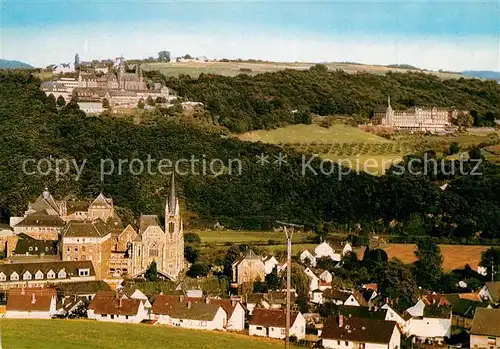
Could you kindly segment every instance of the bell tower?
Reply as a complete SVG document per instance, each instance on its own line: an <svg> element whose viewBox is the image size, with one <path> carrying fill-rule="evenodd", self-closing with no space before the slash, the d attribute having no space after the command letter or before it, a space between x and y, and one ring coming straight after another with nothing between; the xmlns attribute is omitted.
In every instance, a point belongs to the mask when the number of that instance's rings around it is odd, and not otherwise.
<svg viewBox="0 0 500 349"><path fill-rule="evenodd" d="M170 194L167 200L165 208L165 233L167 236L167 263L169 272L175 279L180 271L184 269L184 248L183 225L179 207L179 201L176 195L174 172L172 172Z"/></svg>

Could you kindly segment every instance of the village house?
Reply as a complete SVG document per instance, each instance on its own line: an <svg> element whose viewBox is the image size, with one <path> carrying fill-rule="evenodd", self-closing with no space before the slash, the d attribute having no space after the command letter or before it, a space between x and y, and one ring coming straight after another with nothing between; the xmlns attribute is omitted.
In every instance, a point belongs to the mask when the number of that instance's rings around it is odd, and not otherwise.
<svg viewBox="0 0 500 349"><path fill-rule="evenodd" d="M433 294L422 297L414 306L410 307L407 311L412 317L409 321L409 335L414 336L417 341L428 343L443 343L445 339L451 337L451 326L452 318L451 305L444 296Z"/></svg>
<svg viewBox="0 0 500 349"><path fill-rule="evenodd" d="M307 250L306 250L302 252L299 257L301 262L312 267L315 267L316 265L316 257Z"/></svg>
<svg viewBox="0 0 500 349"><path fill-rule="evenodd" d="M318 276L316 276L314 272L308 267L304 269L304 272L309 280L309 294L311 294L313 290L315 290L319 288L319 284L320 280Z"/></svg>
<svg viewBox="0 0 500 349"><path fill-rule="evenodd" d="M268 293L254 293L248 294L244 296L245 305L250 315L252 314L255 308L274 309L280 309L285 308L286 304L286 291L273 291ZM292 307L294 303L297 296L295 290L291 290L291 299Z"/></svg>
<svg viewBox="0 0 500 349"><path fill-rule="evenodd" d="M263 261L265 269L265 273L266 275L271 274L275 267L276 267L279 265L279 261L273 256L268 256L264 258L263 257Z"/></svg>
<svg viewBox="0 0 500 349"><path fill-rule="evenodd" d="M339 316L329 317L324 325L321 337L323 347L335 349L359 348L368 349L399 349L401 346L401 334L396 323L397 322L374 319Z"/></svg>
<svg viewBox="0 0 500 349"><path fill-rule="evenodd" d="M225 330L227 326L228 316L222 306L208 298L201 301L194 302L190 300L185 300L182 296L178 297L174 296L158 295L154 301L152 309L153 318L160 324L164 324L176 327L209 330Z"/></svg>
<svg viewBox="0 0 500 349"><path fill-rule="evenodd" d="M478 308L475 313L470 334L470 347L475 348L496 349L500 347L500 309L496 309Z"/></svg>
<svg viewBox="0 0 500 349"><path fill-rule="evenodd" d="M255 254L252 250L248 250L243 257L238 260L232 264L233 280L233 284L240 285L244 283L251 283L257 281L265 281L265 267L264 263L260 257Z"/></svg>
<svg viewBox="0 0 500 349"><path fill-rule="evenodd" d="M485 286L480 290L479 294L481 298L492 303L496 304L500 303L500 281L496 281L492 282L486 282Z"/></svg>
<svg viewBox="0 0 500 349"><path fill-rule="evenodd" d="M139 323L148 318L148 312L143 301L138 299L131 299L122 293L116 293L112 291L99 291L95 296L90 303L87 313L88 318L99 321L127 323Z"/></svg>
<svg viewBox="0 0 500 349"><path fill-rule="evenodd" d="M324 257L328 257L332 259L334 261L340 262L341 258L341 256L339 253L335 253L334 249L326 242L322 242L322 243L318 245L315 249L315 255L316 259Z"/></svg>
<svg viewBox="0 0 500 349"><path fill-rule="evenodd" d="M252 315L248 321L249 327L249 335L259 336L282 339L285 338L286 316L286 311L281 309L255 309ZM300 312L291 312L290 321L290 336L294 336L298 339L303 339L305 335L306 320Z"/></svg>
<svg viewBox="0 0 500 349"><path fill-rule="evenodd" d="M44 319L50 319L58 314L56 307L57 295L55 288L22 288L18 289L11 289L8 294L5 318Z"/></svg>
<svg viewBox="0 0 500 349"><path fill-rule="evenodd" d="M88 261L59 261L57 262L25 263L12 263L0 264L0 288L3 289L27 287L42 287L47 284L55 284L77 282L97 280L92 262Z"/></svg>

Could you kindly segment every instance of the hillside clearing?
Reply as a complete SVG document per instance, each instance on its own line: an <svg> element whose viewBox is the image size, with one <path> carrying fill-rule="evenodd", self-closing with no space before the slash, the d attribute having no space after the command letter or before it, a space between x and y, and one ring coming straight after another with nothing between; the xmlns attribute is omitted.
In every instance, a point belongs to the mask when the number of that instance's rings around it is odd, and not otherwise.
<svg viewBox="0 0 500 349"><path fill-rule="evenodd" d="M244 73L251 75L255 75L260 73L273 72L285 69L306 70L317 63L268 62L170 62L168 63L144 63L140 66L144 71L159 70L163 75L176 77L182 74L189 75L192 77L197 77L201 74L216 74L228 76L234 76ZM346 63L324 63L328 68L334 71L340 69L348 73L354 74L360 72L366 72L379 75L384 74L390 71L396 72L418 71L396 68L391 68L383 66ZM426 72L437 76L442 79L457 79L461 77L468 78L459 74L436 72Z"/></svg>
<svg viewBox="0 0 500 349"><path fill-rule="evenodd" d="M223 348L262 349L274 349L282 348L283 344L278 341L274 341L241 335L217 332L181 329L162 326L152 326L137 324L120 324L90 321L86 320L33 320L21 319L17 320L7 319L1 319L2 347L8 349L26 349L30 348L45 349L86 349L90 348L109 349L123 348L144 349L162 349L168 347L174 347L178 349L200 349Z"/></svg>

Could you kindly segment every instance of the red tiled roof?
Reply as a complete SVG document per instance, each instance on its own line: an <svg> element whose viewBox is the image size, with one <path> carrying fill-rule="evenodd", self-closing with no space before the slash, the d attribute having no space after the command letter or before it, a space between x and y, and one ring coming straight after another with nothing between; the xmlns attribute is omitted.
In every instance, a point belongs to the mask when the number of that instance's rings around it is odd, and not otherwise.
<svg viewBox="0 0 500 349"><path fill-rule="evenodd" d="M91 302L88 309L93 310L95 314L125 315L131 315L129 316L137 315L141 301L136 299L128 299L123 295L114 293L113 291L99 291L96 295Z"/></svg>
<svg viewBox="0 0 500 349"><path fill-rule="evenodd" d="M253 311L253 315L251 317L247 322L251 325L257 325L265 327L277 327L282 328L286 327L286 311L282 309L266 309L258 308ZM298 314L298 312L291 312L290 325L293 325Z"/></svg>
<svg viewBox="0 0 500 349"><path fill-rule="evenodd" d="M9 311L49 311L53 299L57 298L57 291L53 288L14 288L9 290L6 309Z"/></svg>

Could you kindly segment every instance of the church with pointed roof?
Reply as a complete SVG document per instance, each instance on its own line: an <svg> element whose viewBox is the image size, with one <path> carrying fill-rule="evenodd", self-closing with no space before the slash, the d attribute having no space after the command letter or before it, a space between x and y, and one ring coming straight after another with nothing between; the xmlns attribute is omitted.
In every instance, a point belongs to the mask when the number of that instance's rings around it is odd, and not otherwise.
<svg viewBox="0 0 500 349"><path fill-rule="evenodd" d="M158 273L165 278L176 280L184 268L184 248L183 225L178 199L176 194L174 177L172 175L171 192L165 204L164 222L161 222L158 215L140 215L137 230L130 225L116 236L115 244L110 261L110 276L121 276L126 274L132 277L142 277L152 262L156 263Z"/></svg>

